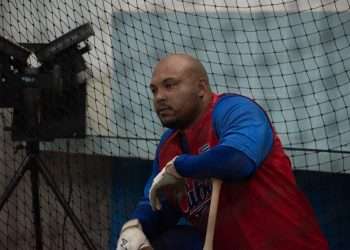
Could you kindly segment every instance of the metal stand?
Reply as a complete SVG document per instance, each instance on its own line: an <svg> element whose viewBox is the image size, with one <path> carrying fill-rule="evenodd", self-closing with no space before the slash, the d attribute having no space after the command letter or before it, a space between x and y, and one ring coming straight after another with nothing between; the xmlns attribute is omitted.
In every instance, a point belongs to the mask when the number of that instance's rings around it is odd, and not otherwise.
<svg viewBox="0 0 350 250"><path fill-rule="evenodd" d="M16 172L4 192L0 197L0 212L28 169L31 175L32 206L33 210L33 220L35 229L36 241L36 250L43 250L42 231L40 210L39 179L39 174L41 174L46 183L51 189L68 216L89 250L95 250L96 248L87 233L69 205L64 198L63 194L59 190L57 185L45 166L39 155L39 141L27 142L26 147L27 155L20 167Z"/></svg>

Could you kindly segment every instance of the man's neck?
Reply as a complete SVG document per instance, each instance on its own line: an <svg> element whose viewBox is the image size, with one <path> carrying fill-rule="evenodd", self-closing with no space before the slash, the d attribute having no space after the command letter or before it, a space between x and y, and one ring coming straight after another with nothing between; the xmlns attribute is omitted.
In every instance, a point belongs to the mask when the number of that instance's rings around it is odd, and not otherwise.
<svg viewBox="0 0 350 250"><path fill-rule="evenodd" d="M203 100L200 108L198 113L196 117L189 125L184 128L179 128L178 130L182 133L183 133L187 130L194 126L198 121L202 119L203 115L207 112L209 107L213 100L214 96L214 94L212 93L208 93L207 95L203 96Z"/></svg>

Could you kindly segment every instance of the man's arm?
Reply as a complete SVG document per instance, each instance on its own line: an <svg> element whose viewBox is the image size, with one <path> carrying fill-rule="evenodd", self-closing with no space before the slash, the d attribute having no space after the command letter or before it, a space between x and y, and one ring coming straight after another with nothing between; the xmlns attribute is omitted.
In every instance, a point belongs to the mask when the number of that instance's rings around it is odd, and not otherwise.
<svg viewBox="0 0 350 250"><path fill-rule="evenodd" d="M253 174L265 158L272 147L273 139L272 127L264 111L254 102L242 96L225 96L216 106L213 113L213 125L219 139L219 144L205 152L198 155L194 155L184 154L177 157L174 163L176 170L182 177L207 178L213 177L228 181L231 181L245 178Z"/></svg>
<svg viewBox="0 0 350 250"><path fill-rule="evenodd" d="M215 178L227 181L231 181L238 180L251 175L257 168L256 164L245 154L240 151L228 146L218 145L199 155L189 155L187 154L181 155L176 159L174 164L177 172L183 177L204 178Z"/></svg>
<svg viewBox="0 0 350 250"><path fill-rule="evenodd" d="M147 182L145 186L143 196L137 205L130 217L130 219L137 219L139 220L146 235L150 239L151 239L160 232L169 227L176 224L179 219L181 215L180 211L171 205L167 200L161 200L162 210L157 211L153 211L149 199L149 192L153 181L159 172L159 167L158 163L159 155L159 149L166 139L171 135L173 131L167 130L162 136L156 152L155 157L152 168L152 173Z"/></svg>
<svg viewBox="0 0 350 250"><path fill-rule="evenodd" d="M149 178L147 182L144 190L144 194L142 198L137 205L130 217L130 219L137 219L139 220L146 235L150 239L167 228L171 226L176 224L179 219L181 215L180 211L171 205L168 201L164 200L161 201L162 208L161 210L153 211L149 200L149 191L154 178L158 173L158 169L157 158L153 164L152 174Z"/></svg>

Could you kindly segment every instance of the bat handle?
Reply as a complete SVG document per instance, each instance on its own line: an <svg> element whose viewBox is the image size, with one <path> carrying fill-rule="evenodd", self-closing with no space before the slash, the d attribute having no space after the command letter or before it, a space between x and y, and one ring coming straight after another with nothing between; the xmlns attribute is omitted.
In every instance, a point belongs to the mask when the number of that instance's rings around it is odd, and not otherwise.
<svg viewBox="0 0 350 250"><path fill-rule="evenodd" d="M205 238L205 242L203 250L213 250L213 242L214 238L215 228L217 213L219 202L220 191L222 182L221 180L215 179L213 177L212 182L212 191L210 204L210 208L208 218L207 229Z"/></svg>

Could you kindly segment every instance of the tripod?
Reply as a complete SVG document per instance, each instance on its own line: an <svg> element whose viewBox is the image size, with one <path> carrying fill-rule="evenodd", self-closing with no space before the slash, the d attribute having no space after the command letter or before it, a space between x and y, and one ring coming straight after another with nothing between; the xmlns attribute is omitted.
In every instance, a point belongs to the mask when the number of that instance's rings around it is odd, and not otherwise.
<svg viewBox="0 0 350 250"><path fill-rule="evenodd" d="M44 163L41 159L39 153L39 141L28 141L26 147L27 156L23 161L3 193L0 197L0 212L7 201L26 172L26 171L30 171L31 182L32 202L33 220L36 238L36 250L43 250L42 234L42 230L40 210L39 187L39 175L40 173L48 186L49 186L63 208L65 212L71 220L75 228L86 245L89 250L95 250L96 248L78 219L64 198L63 194L59 190L55 181L48 171Z"/></svg>

